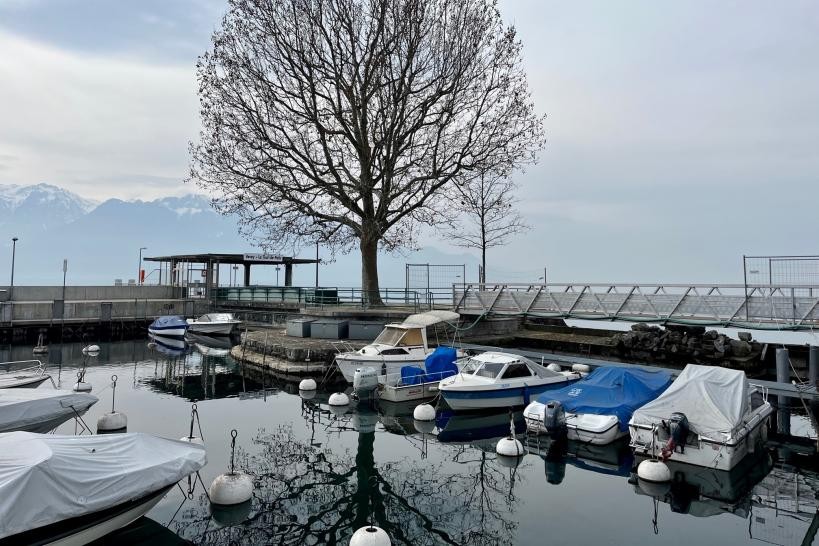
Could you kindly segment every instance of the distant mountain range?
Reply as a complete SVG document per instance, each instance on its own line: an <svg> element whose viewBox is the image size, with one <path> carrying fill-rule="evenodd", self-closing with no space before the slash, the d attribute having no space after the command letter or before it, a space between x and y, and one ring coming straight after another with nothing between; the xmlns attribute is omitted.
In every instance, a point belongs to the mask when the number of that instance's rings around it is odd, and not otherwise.
<svg viewBox="0 0 819 546"><path fill-rule="evenodd" d="M215 252L239 253L258 250L238 234L238 218L215 213L206 196L193 194L150 201L110 199L99 203L53 185L39 184L31 186L0 185L0 285L8 284L12 237L18 237L15 271L15 285L58 285L62 283L62 262L65 257L69 262L67 284L113 284L114 279L132 279L137 277L139 249L144 246L143 256ZM467 280L476 272L475 258L466 254L452 256L433 247L403 256L384 256L380 258L379 269L382 286L403 287L405 280L405 263L467 263ZM335 262L320 267L320 284L336 286L360 286L360 265L358 253L338 256ZM294 285L313 286L315 271L312 266L300 266L295 269ZM257 284L275 284L276 274L271 266L254 269L252 283ZM154 264L146 262L144 266L149 275L148 282L156 282L156 273L151 274ZM304 257L314 257L314 250L303 251ZM322 259L328 258L322 250Z"/></svg>

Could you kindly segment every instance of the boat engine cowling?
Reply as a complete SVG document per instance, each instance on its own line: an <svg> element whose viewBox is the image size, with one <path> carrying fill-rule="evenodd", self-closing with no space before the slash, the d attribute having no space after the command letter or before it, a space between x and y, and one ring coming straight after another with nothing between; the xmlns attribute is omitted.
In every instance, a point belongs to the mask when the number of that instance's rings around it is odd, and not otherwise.
<svg viewBox="0 0 819 546"><path fill-rule="evenodd" d="M543 418L543 425L547 432L552 433L558 433L564 431L566 426L565 411L561 402L555 400L551 400L545 404Z"/></svg>
<svg viewBox="0 0 819 546"><path fill-rule="evenodd" d="M360 396L363 394L368 394L375 390L378 386L378 373L374 367L364 367L356 369L353 380L353 388L355 393Z"/></svg>
<svg viewBox="0 0 819 546"><path fill-rule="evenodd" d="M685 446L690 429L689 421L684 413L678 412L673 412L668 421L664 421L663 424L669 434L669 438L665 446L662 450L663 459L667 460L678 446L683 454Z"/></svg>

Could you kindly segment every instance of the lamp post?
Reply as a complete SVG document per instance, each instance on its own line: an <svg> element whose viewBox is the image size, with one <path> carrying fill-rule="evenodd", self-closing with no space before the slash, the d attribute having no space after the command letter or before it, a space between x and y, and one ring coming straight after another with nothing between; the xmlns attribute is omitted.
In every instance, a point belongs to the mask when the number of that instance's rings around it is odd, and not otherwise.
<svg viewBox="0 0 819 546"><path fill-rule="evenodd" d="M11 274L9 296L9 300L11 301L13 300L14 278L15 259L16 251L16 242L20 239L17 237L12 237L13 245L12 261L11 270Z"/></svg>
<svg viewBox="0 0 819 546"><path fill-rule="evenodd" d="M279 276L280 266L278 265L275 266L276 276L276 286L279 286Z"/></svg>
<svg viewBox="0 0 819 546"><path fill-rule="evenodd" d="M142 284L141 271L142 273L142 252L148 248L146 247L140 247L139 250L139 260L138 269L137 280L137 284L140 285Z"/></svg>

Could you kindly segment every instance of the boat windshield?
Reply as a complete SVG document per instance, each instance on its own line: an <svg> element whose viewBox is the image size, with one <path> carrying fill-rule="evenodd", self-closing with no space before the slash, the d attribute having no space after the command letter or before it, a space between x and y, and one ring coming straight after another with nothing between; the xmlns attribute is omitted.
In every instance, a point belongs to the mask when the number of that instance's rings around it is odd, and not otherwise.
<svg viewBox="0 0 819 546"><path fill-rule="evenodd" d="M372 343L394 346L418 346L423 345L420 329L406 329L387 326Z"/></svg>
<svg viewBox="0 0 819 546"><path fill-rule="evenodd" d="M489 378L495 378L503 368L505 364L490 362L484 362L477 360L470 359L464 366L462 369L462 373L469 374Z"/></svg>

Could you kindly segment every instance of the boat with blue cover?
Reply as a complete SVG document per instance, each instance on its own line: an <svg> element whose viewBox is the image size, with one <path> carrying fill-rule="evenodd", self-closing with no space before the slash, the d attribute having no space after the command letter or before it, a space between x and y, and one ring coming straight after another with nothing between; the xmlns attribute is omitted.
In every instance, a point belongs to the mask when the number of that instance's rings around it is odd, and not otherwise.
<svg viewBox="0 0 819 546"><path fill-rule="evenodd" d="M423 367L411 365L402 366L399 374L387 374L379 377L379 399L391 402L400 402L432 398L438 394L438 387L441 380L456 375L459 371L457 363L458 353L454 347L439 346L430 354L426 357Z"/></svg>
<svg viewBox="0 0 819 546"><path fill-rule="evenodd" d="M610 443L629 434L628 423L635 411L662 394L672 382L671 374L665 371L611 366L599 367L581 380L571 386L551 391L541 396L523 411L529 433L542 434L567 433L568 439L600 445Z"/></svg>
<svg viewBox="0 0 819 546"><path fill-rule="evenodd" d="M180 316L164 316L158 318L148 326L149 333L158 336L177 338L183 338L189 326L186 320Z"/></svg>
<svg viewBox="0 0 819 546"><path fill-rule="evenodd" d="M565 386L581 378L580 373L555 371L516 354L499 352L486 352L468 358L457 375L443 380L439 383L439 391L451 409L458 411L516 407L528 404L530 400L544 392Z"/></svg>

